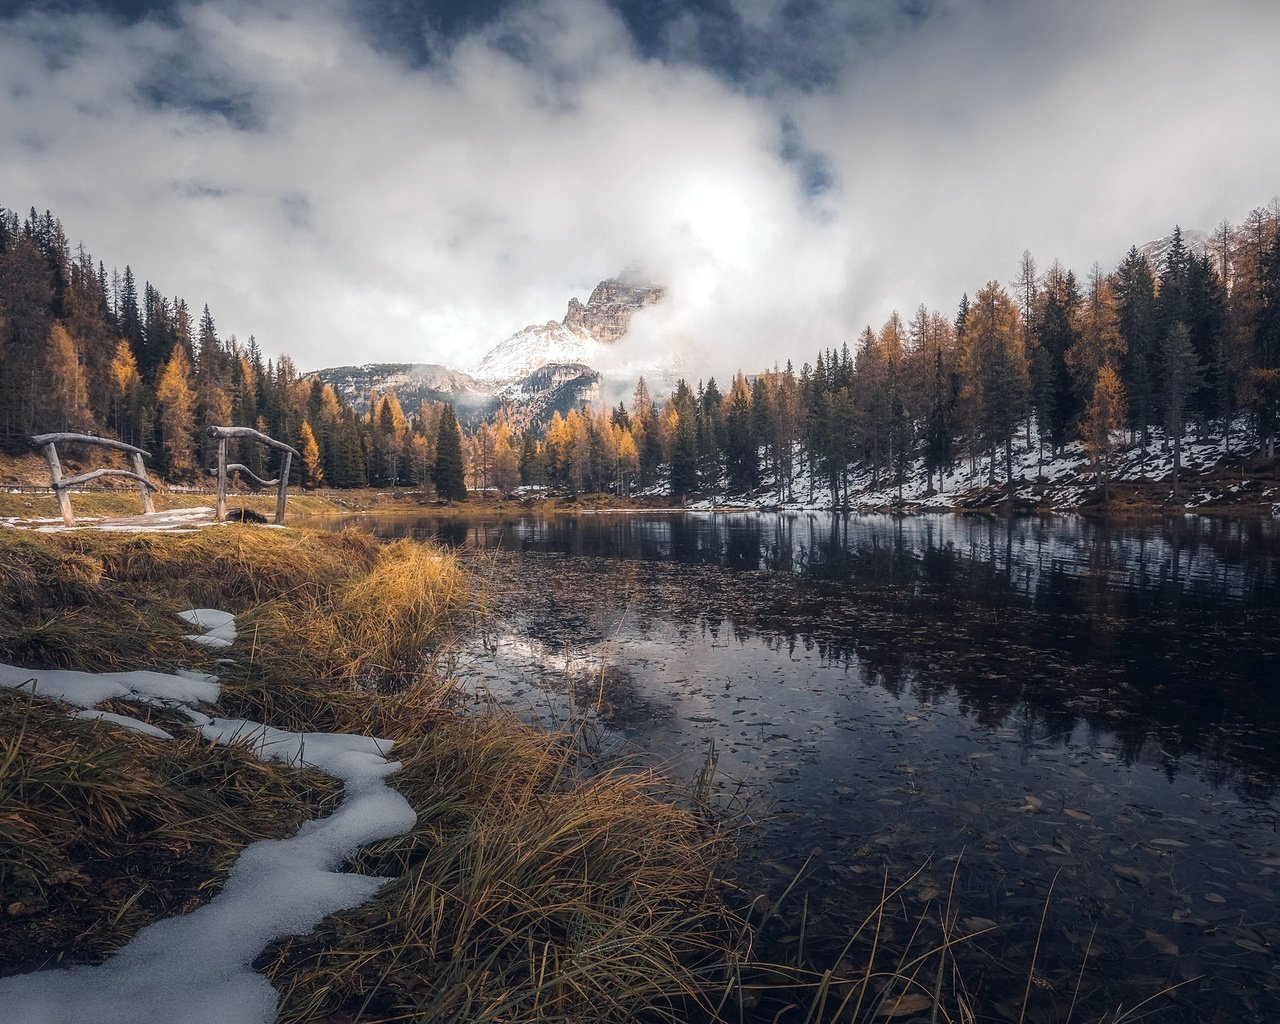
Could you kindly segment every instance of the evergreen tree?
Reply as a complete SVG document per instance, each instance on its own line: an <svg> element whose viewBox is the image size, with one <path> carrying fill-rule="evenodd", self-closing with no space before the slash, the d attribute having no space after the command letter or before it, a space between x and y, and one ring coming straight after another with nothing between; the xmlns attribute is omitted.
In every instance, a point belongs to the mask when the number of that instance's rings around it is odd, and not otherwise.
<svg viewBox="0 0 1280 1024"><path fill-rule="evenodd" d="M678 418L671 456L670 485L673 497L683 498L696 490L699 476L697 431L695 398L685 381L681 379L677 383L673 399L673 405Z"/></svg>
<svg viewBox="0 0 1280 1024"><path fill-rule="evenodd" d="M1157 372L1159 352L1156 310L1155 278L1148 261L1135 247L1131 248L1115 273L1114 284L1117 308L1117 329L1124 346L1124 355L1120 365L1121 380L1128 397L1129 423L1132 430L1139 431L1144 449L1149 439L1148 425L1159 415L1159 396L1157 386Z"/></svg>
<svg viewBox="0 0 1280 1024"><path fill-rule="evenodd" d="M1035 377L1033 392L1041 430L1055 450L1061 448L1078 417L1081 407L1077 390L1073 386L1067 363L1067 353L1076 347L1079 339L1076 327L1081 299L1074 275L1055 262L1045 276L1037 325L1039 333L1034 366Z"/></svg>
<svg viewBox="0 0 1280 1024"><path fill-rule="evenodd" d="M1179 322L1173 325L1165 336L1162 355L1165 385L1165 402L1166 428L1173 441L1173 498L1178 498L1181 447L1186 407L1202 376L1202 368L1185 325Z"/></svg>
<svg viewBox="0 0 1280 1024"><path fill-rule="evenodd" d="M728 398L725 403L724 424L725 441L724 448L725 467L729 490L733 493L747 493L759 486L759 464L758 449L751 412L750 391L745 376L740 373L735 376Z"/></svg>
<svg viewBox="0 0 1280 1024"><path fill-rule="evenodd" d="M434 475L438 496L446 501L467 500L467 492L465 481L461 434L452 405L446 405L441 415L437 439L437 452Z"/></svg>
<svg viewBox="0 0 1280 1024"><path fill-rule="evenodd" d="M933 371L930 378L928 408L925 429L925 442L924 463L928 479L927 489L931 492L933 475L938 473L940 485L942 474L948 470L954 461L952 426L953 397L949 379L944 366L943 351L941 345L935 347L933 357Z"/></svg>

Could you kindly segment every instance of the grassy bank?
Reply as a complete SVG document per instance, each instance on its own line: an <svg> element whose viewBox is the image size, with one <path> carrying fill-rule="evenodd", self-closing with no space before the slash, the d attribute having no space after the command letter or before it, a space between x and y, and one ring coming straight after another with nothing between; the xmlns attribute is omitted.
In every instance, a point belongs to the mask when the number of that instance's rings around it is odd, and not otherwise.
<svg viewBox="0 0 1280 1024"><path fill-rule="evenodd" d="M430 655L474 610L474 584L452 556L408 541L382 547L356 532L329 534L230 527L183 536L0 531L0 661L35 667L216 669L224 685L217 714L250 717L287 729L371 732L396 738L403 767L391 780L418 812L413 831L362 850L355 869L394 878L369 905L333 916L317 933L283 941L259 961L281 993L284 1020L679 1020L720 998L728 963L742 952L743 930L724 906L716 873L723 844L700 818L670 802L661 779L640 771L588 771L572 743L499 717L464 717L449 709L448 685L430 672ZM198 906L218 890L238 850L256 838L283 835L334 805L338 785L305 770L258 762L240 748L211 748L191 737L172 713L135 703L116 709L174 732L172 742L68 717L66 708L29 694L0 688L0 886L7 904L0 916L0 970L7 973L55 963L100 961L148 921ZM189 629L169 613L191 606L221 607L239 614L232 665L183 637Z"/></svg>

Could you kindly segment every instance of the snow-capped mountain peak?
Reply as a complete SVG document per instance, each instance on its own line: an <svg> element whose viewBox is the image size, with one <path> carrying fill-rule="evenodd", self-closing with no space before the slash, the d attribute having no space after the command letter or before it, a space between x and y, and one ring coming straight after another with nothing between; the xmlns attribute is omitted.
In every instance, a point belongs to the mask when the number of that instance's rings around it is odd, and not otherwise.
<svg viewBox="0 0 1280 1024"><path fill-rule="evenodd" d="M596 365L607 347L625 336L635 310L659 301L663 295L662 288L640 280L633 271L598 283L585 305L575 297L570 300L564 319L526 327L498 344L481 359L475 371L476 377L499 386L518 380L547 364L581 364Z"/></svg>

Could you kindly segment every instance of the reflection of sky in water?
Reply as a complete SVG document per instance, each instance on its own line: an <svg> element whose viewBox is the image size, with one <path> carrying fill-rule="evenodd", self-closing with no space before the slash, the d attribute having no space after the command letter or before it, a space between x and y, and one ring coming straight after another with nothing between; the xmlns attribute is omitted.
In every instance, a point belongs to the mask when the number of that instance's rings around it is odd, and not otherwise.
<svg viewBox="0 0 1280 1024"><path fill-rule="evenodd" d="M1276 694L1277 543L1274 526L1183 522L1116 530L1072 520L1052 524L953 519L834 521L827 517L689 519L449 525L455 541L528 552L498 560L513 578L484 637L463 644L457 666L465 681L536 720L557 723L590 707L603 696L595 732L607 754L644 750L691 780L713 741L719 755L717 800L745 802L761 824L744 835L749 881L776 894L815 849L805 884L812 956L838 947L875 902L882 870L898 881L926 865L903 898L904 921L946 893L957 856L958 914L999 921L1001 929L961 955L962 966L982 978L990 1004L1020 999L1045 893L1057 875L1035 989L1043 1005L1068 1002L1090 933L1098 925L1077 1021L1202 973L1212 980L1186 986L1155 1020L1280 1020L1280 814L1274 797L1280 716Z"/></svg>
<svg viewBox="0 0 1280 1024"><path fill-rule="evenodd" d="M562 725L574 711L581 716L603 697L595 723L606 754L646 750L684 779L693 779L713 741L719 756L717 798L726 804L745 800L759 824L745 837L752 883L775 892L815 849L807 885L811 954L839 947L867 909L882 869L899 879L929 862L906 899L918 911L948 886L954 858L963 852L957 909L1005 924L970 965L988 975L994 990L1021 985L1045 893L1056 872L1054 903L1040 967L1047 984L1072 985L1094 922L1098 922L1085 1009L1138 1000L1185 975L1212 970L1215 982L1160 1019L1192 1021L1219 1006L1245 1021L1249 999L1273 1012L1280 1007L1269 948L1280 936L1274 904L1280 897L1277 851L1275 801L1243 798L1196 756L1184 756L1170 777L1168 754L1154 738L1135 751L1099 722L1050 723L1032 701L1018 702L996 723L972 713L957 694L920 686L911 672L895 691L872 680L857 657L827 658L815 644L789 643L726 618L715 623L668 616L663 592L685 591L695 567L655 567L632 582L648 598L631 598L592 574L610 574L610 563L584 559L584 575L565 578L566 562L533 555L513 563L522 585L502 602L485 646L463 647L458 666L466 681L539 722Z"/></svg>

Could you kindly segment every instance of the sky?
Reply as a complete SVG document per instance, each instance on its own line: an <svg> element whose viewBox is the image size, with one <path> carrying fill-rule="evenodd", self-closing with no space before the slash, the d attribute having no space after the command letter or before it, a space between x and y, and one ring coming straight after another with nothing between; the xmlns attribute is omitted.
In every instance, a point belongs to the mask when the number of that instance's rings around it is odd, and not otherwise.
<svg viewBox="0 0 1280 1024"><path fill-rule="evenodd" d="M465 369L523 325L561 318L570 295L585 299L597 281L634 266L668 289L664 301L639 315L617 358L671 361L697 376L806 360L922 303L952 314L963 292L1014 279L1022 251L1087 272L1095 261L1110 270L1130 245L1166 235L1175 224L1208 230L1280 195L1280 135L1273 116L1280 85L1280 4L1274 0L558 0L38 0L0 1L0 205L52 211L95 256L213 313L221 335L255 336L266 353L289 352L302 369L378 361L437 362Z"/></svg>

